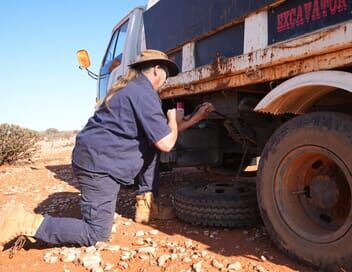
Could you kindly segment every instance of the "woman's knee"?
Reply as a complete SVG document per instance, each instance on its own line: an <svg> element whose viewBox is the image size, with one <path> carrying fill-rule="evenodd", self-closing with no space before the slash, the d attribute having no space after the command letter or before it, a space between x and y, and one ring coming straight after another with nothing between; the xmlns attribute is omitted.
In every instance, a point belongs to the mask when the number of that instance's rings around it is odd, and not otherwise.
<svg viewBox="0 0 352 272"><path fill-rule="evenodd" d="M112 228L112 224L107 225L109 226L104 226L92 228L92 234L90 235L92 239L92 241L99 242L104 242L108 240L110 236Z"/></svg>

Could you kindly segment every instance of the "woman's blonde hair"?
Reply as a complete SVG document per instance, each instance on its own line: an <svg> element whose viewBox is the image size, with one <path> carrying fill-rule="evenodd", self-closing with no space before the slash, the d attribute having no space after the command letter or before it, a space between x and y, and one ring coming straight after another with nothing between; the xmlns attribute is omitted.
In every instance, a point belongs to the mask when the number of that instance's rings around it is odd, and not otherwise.
<svg viewBox="0 0 352 272"><path fill-rule="evenodd" d="M98 108L104 104L109 108L109 103L112 98L117 92L125 87L131 81L135 79L140 75L140 71L132 68L130 68L125 75L121 76L112 86L110 90L108 92L104 99L97 108Z"/></svg>

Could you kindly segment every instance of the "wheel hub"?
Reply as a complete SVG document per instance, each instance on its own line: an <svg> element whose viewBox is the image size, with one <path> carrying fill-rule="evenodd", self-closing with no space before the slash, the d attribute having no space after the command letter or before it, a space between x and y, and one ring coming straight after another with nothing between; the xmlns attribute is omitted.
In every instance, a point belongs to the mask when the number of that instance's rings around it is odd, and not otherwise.
<svg viewBox="0 0 352 272"><path fill-rule="evenodd" d="M327 210L331 209L337 204L339 197L339 191L336 182L331 178L333 177L325 176L318 176L314 178L313 178L311 183L309 187L310 196L313 203L317 206L323 209L327 209Z"/></svg>
<svg viewBox="0 0 352 272"><path fill-rule="evenodd" d="M275 195L279 210L282 217L286 223L295 233L308 241L313 241L317 243L328 243L340 239L351 226L352 219L351 202L351 190L352 178L344 163L333 153L323 147L315 146L301 146L292 150L280 164L276 176L276 191Z"/></svg>

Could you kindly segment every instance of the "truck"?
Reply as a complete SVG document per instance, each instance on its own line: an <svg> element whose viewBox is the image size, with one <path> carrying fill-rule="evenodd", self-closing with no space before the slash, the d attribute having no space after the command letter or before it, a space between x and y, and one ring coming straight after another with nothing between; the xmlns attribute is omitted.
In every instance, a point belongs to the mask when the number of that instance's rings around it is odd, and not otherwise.
<svg viewBox="0 0 352 272"><path fill-rule="evenodd" d="M213 103L218 113L210 115L204 122L182 133L172 151L162 155L161 162L172 167L196 166L200 168L222 170L237 176L238 169L243 169L254 158L260 158L255 178L257 201L262 219L269 235L278 247L288 254L313 266L333 270L340 268L350 271L352 262L352 22L352 0L178 0L149 0L146 7L136 7L115 26L99 72L97 100L103 99L112 84L123 74L141 51L147 48L164 51L180 68L181 74L169 79L160 94L164 108L169 108L181 101L186 114L191 114L196 106L205 101ZM87 69L88 57L82 54L87 62L80 65Z"/></svg>

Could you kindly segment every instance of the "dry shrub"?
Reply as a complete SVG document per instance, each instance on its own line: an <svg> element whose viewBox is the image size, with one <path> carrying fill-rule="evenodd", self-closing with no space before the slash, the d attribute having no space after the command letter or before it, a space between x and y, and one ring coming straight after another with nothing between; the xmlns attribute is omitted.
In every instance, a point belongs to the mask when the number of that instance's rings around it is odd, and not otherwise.
<svg viewBox="0 0 352 272"><path fill-rule="evenodd" d="M29 159L35 150L35 145L39 139L37 132L15 125L7 124L0 124L0 165L7 163L11 163L20 160L25 159Z"/></svg>
<svg viewBox="0 0 352 272"><path fill-rule="evenodd" d="M78 132L77 130L69 131L61 131L55 128L50 128L40 133L40 135L43 140L51 141L60 140L69 140L75 137Z"/></svg>

